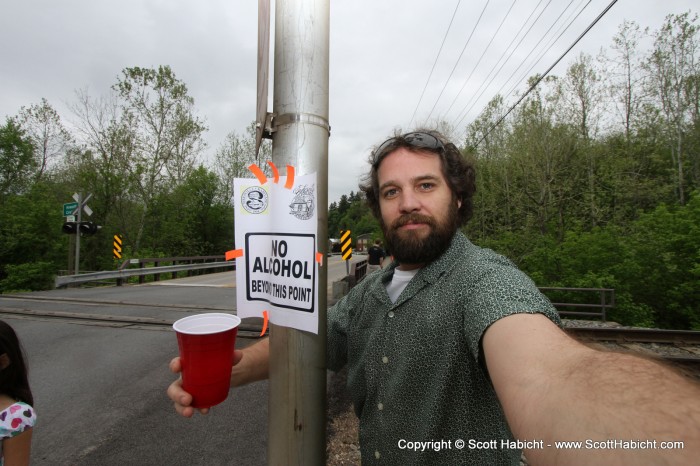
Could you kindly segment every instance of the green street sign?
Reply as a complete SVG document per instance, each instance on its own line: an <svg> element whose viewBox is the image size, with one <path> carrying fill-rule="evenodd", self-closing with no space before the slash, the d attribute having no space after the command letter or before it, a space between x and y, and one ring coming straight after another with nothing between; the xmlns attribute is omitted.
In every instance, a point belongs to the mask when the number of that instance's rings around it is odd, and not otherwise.
<svg viewBox="0 0 700 466"><path fill-rule="evenodd" d="M68 216L73 215L74 211L78 208L78 202L72 202L70 203L64 203L63 206L63 216Z"/></svg>

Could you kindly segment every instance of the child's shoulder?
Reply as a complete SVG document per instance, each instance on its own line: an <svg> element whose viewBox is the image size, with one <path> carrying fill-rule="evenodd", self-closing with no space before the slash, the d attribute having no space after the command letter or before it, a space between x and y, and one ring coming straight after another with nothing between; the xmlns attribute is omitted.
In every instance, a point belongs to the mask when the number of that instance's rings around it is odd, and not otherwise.
<svg viewBox="0 0 700 466"><path fill-rule="evenodd" d="M0 411L3 411L11 406L17 402L15 399L4 394L0 394Z"/></svg>
<svg viewBox="0 0 700 466"><path fill-rule="evenodd" d="M0 410L0 439L10 438L18 435L33 427L36 422L36 414L33 407L23 402L17 402L11 399L12 403ZM7 401L3 399L3 402Z"/></svg>

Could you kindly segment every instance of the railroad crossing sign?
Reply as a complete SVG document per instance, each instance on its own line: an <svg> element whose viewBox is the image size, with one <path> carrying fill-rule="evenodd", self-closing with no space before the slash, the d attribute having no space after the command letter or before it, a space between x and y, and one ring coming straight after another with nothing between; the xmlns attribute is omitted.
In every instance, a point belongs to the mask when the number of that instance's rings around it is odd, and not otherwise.
<svg viewBox="0 0 700 466"><path fill-rule="evenodd" d="M76 202L77 203L75 204L80 203L83 211L89 216L91 216L93 212L87 204L87 201L91 198L92 194L89 194L81 201L80 195L78 193L74 193L72 197Z"/></svg>
<svg viewBox="0 0 700 466"><path fill-rule="evenodd" d="M91 198L92 194L90 194L84 198L81 203L80 196L78 193L74 193L72 197L76 202L63 203L63 216L66 217L75 216L79 216L78 212L80 203L82 206L82 210L86 215L91 216L93 212L89 206L87 205L87 201ZM67 221L75 221L74 219Z"/></svg>

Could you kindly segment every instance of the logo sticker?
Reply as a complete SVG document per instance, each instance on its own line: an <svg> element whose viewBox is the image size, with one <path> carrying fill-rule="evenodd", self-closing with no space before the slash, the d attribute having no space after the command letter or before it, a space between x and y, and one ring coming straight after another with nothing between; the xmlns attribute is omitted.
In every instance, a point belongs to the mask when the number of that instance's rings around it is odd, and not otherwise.
<svg viewBox="0 0 700 466"><path fill-rule="evenodd" d="M309 186L301 185L294 189L294 197L291 204L289 205L290 209L290 214L301 220L308 220L313 216L314 208L314 186Z"/></svg>
<svg viewBox="0 0 700 466"><path fill-rule="evenodd" d="M242 194L241 201L242 207L248 212L252 214L259 214L264 212L268 206L268 193L264 188L257 186L247 188Z"/></svg>

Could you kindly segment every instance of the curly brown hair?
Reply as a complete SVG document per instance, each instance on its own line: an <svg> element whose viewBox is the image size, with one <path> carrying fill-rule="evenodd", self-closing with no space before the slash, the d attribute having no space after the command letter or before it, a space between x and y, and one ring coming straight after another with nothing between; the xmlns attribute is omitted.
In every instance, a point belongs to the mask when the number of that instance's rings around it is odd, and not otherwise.
<svg viewBox="0 0 700 466"><path fill-rule="evenodd" d="M454 196L461 204L458 213L458 224L463 227L472 216L473 212L473 203L472 199L476 190L474 165L462 155L458 148L437 131L431 130L417 130L406 134L395 133L394 137L388 139L374 149L369 157L370 171L365 176L359 187L365 194L367 203L376 218L381 221L381 214L379 202L379 188L378 173L379 167L386 156L400 148L404 148L412 152L427 152L436 154L440 158L443 174Z"/></svg>

